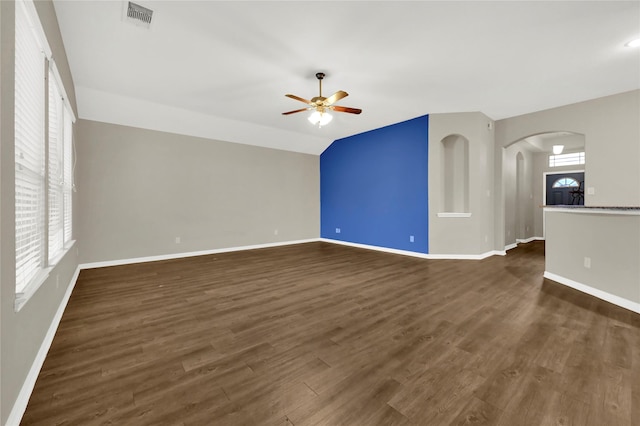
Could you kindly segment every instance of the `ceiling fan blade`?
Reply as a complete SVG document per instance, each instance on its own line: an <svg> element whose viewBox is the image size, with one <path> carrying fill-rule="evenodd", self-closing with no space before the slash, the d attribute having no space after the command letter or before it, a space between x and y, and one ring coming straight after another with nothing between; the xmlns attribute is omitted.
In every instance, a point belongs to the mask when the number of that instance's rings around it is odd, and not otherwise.
<svg viewBox="0 0 640 426"><path fill-rule="evenodd" d="M285 96L302 102L311 105L313 105L314 104L310 101L306 99L299 97L295 95L290 94L286 94Z"/></svg>
<svg viewBox="0 0 640 426"><path fill-rule="evenodd" d="M348 93L343 91L339 91L328 97L324 102L324 104L328 106L349 95L348 94Z"/></svg>
<svg viewBox="0 0 640 426"><path fill-rule="evenodd" d="M359 114L363 111L360 109L347 107L339 106L331 106L330 108L335 111L342 112L350 113L355 114Z"/></svg>
<svg viewBox="0 0 640 426"><path fill-rule="evenodd" d="M295 110L282 113L282 115L287 115L291 114L305 111L311 109L309 108L303 108L301 109Z"/></svg>

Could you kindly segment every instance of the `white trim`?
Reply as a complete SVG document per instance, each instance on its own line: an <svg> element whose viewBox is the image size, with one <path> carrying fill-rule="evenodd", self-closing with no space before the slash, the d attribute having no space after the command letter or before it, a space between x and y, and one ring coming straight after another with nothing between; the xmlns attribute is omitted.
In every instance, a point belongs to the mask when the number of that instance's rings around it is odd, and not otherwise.
<svg viewBox="0 0 640 426"><path fill-rule="evenodd" d="M36 276L21 292L17 292L14 305L15 312L19 312L36 292L40 287L49 277L51 272L61 260L70 250L77 240L71 240L63 247L63 251L51 261L47 267L42 269Z"/></svg>
<svg viewBox="0 0 640 426"><path fill-rule="evenodd" d="M495 255L499 255L503 256L507 253L503 252L494 250L479 254L429 254L427 258L436 260L440 259L463 260L482 260Z"/></svg>
<svg viewBox="0 0 640 426"><path fill-rule="evenodd" d="M341 245L371 250L384 252L393 254L397 254L415 257L426 259L429 259L429 255L424 253L408 251L409 250L402 250L384 247L363 244L330 239L326 238L320 238L320 241Z"/></svg>
<svg viewBox="0 0 640 426"><path fill-rule="evenodd" d="M246 246L241 246L215 249L191 252L175 253L162 255L106 261L80 264L80 269L88 269L113 266L168 260L183 258L206 255L229 252L241 251L282 246L299 244L319 241L318 237L313 239L297 240L262 244Z"/></svg>
<svg viewBox="0 0 640 426"><path fill-rule="evenodd" d="M66 90L63 82L59 72L54 58L49 58L49 66L56 81L64 104L67 108L70 115L72 119L72 123L76 123L76 118L75 113L68 98Z"/></svg>
<svg viewBox="0 0 640 426"><path fill-rule="evenodd" d="M72 292L75 287L81 269L78 265L61 302L51 322L48 330L39 349L10 413L7 420L6 425L18 425L23 417L40 371L44 363L47 354L50 348Z"/></svg>
<svg viewBox="0 0 640 426"><path fill-rule="evenodd" d="M621 297L572 280L547 271L545 271L543 276L546 278L593 296L605 301L632 311L640 314L640 303L629 300Z"/></svg>
<svg viewBox="0 0 640 426"><path fill-rule="evenodd" d="M491 251L480 254L429 254L409 251L377 246L363 244L330 239L324 238L320 238L319 241L348 246L383 252L408 256L426 259L430 259L434 260L439 259L468 260L481 260L494 255L504 255L504 252L496 251Z"/></svg>
<svg viewBox="0 0 640 426"><path fill-rule="evenodd" d="M16 3L16 7L20 7L19 4L23 4L23 9L26 13L29 25L38 41L45 56L48 60L52 58L52 51L50 47L45 33L33 0L18 0Z"/></svg>
<svg viewBox="0 0 640 426"><path fill-rule="evenodd" d="M515 248L517 247L517 242L515 243L513 243L505 246L505 252Z"/></svg>
<svg viewBox="0 0 640 426"><path fill-rule="evenodd" d="M452 212L441 212L436 214L438 217L455 218L466 218L471 217L472 213Z"/></svg>
<svg viewBox="0 0 640 426"><path fill-rule="evenodd" d="M544 238L542 237L529 237L531 238L523 239L516 239L516 244L525 243L527 243L538 240L544 240Z"/></svg>
<svg viewBox="0 0 640 426"><path fill-rule="evenodd" d="M19 312L25 305L29 300L37 291L41 286L48 278L53 266L50 267L42 268L35 276L22 290L16 293L14 305L14 311Z"/></svg>

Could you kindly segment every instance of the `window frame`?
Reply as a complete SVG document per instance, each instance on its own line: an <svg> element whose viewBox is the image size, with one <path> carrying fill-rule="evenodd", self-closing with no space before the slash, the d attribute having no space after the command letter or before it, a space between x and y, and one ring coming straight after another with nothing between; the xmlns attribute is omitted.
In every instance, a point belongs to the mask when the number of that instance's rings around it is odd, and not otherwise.
<svg viewBox="0 0 640 426"><path fill-rule="evenodd" d="M559 154L550 154L548 158L549 162L548 161L549 168L563 167L568 166L584 165L586 161L586 156L585 151L577 151L579 152L574 152Z"/></svg>
<svg viewBox="0 0 640 426"><path fill-rule="evenodd" d="M16 0L15 5L15 28L14 101L15 193L14 204L15 226L15 310L19 311L30 298L47 279L51 271L70 249L75 242L72 238L72 198L74 169L73 164L73 125L75 117L54 60L33 0ZM37 170L26 169L28 151L36 157ZM50 231L60 227L57 245L52 245ZM27 249L30 257L28 265L20 264L20 258ZM54 124L51 107L58 117L56 128L50 128L50 124ZM33 174L31 187L24 183L29 179L28 173ZM51 222L55 208L58 212L57 221ZM35 81L42 79L41 88ZM37 245L36 249L29 248L29 244ZM38 71L38 62L42 68ZM30 92L32 97L25 97Z"/></svg>
<svg viewBox="0 0 640 426"><path fill-rule="evenodd" d="M575 179L570 177L561 177L554 181L553 185L552 183L552 188L578 188L580 187L580 183ZM569 182L574 183L576 184L563 185L557 184L561 181L571 181Z"/></svg>

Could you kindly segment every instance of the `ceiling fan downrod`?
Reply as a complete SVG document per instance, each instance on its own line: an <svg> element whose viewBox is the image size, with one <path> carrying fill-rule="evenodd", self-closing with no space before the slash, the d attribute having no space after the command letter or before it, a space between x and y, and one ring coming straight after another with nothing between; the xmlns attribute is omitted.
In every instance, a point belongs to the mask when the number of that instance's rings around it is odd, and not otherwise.
<svg viewBox="0 0 640 426"><path fill-rule="evenodd" d="M315 74L317 75L316 76L319 81L319 97L322 97L322 81L325 76L325 73L319 72Z"/></svg>

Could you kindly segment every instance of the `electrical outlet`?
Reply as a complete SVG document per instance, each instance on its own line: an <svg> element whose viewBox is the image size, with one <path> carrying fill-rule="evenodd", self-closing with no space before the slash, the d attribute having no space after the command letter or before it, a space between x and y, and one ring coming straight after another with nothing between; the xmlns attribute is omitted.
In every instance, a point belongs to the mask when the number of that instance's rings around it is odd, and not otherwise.
<svg viewBox="0 0 640 426"><path fill-rule="evenodd" d="M413 243L414 241L414 236L412 235L409 236L409 241Z"/></svg>
<svg viewBox="0 0 640 426"><path fill-rule="evenodd" d="M275 229L274 231L274 235L276 235L277 236L279 232L278 229Z"/></svg>
<svg viewBox="0 0 640 426"><path fill-rule="evenodd" d="M176 244L180 244L181 242L181 237L175 237L175 242Z"/></svg>
<svg viewBox="0 0 640 426"><path fill-rule="evenodd" d="M595 195L595 191L596 192L594 187L588 187L587 190L587 195Z"/></svg>
<svg viewBox="0 0 640 426"><path fill-rule="evenodd" d="M589 257L584 257L584 267L588 269L592 268L591 267L591 258Z"/></svg>
<svg viewBox="0 0 640 426"><path fill-rule="evenodd" d="M335 232L336 234L340 234L341 233L341 229L339 228L335 228Z"/></svg>

